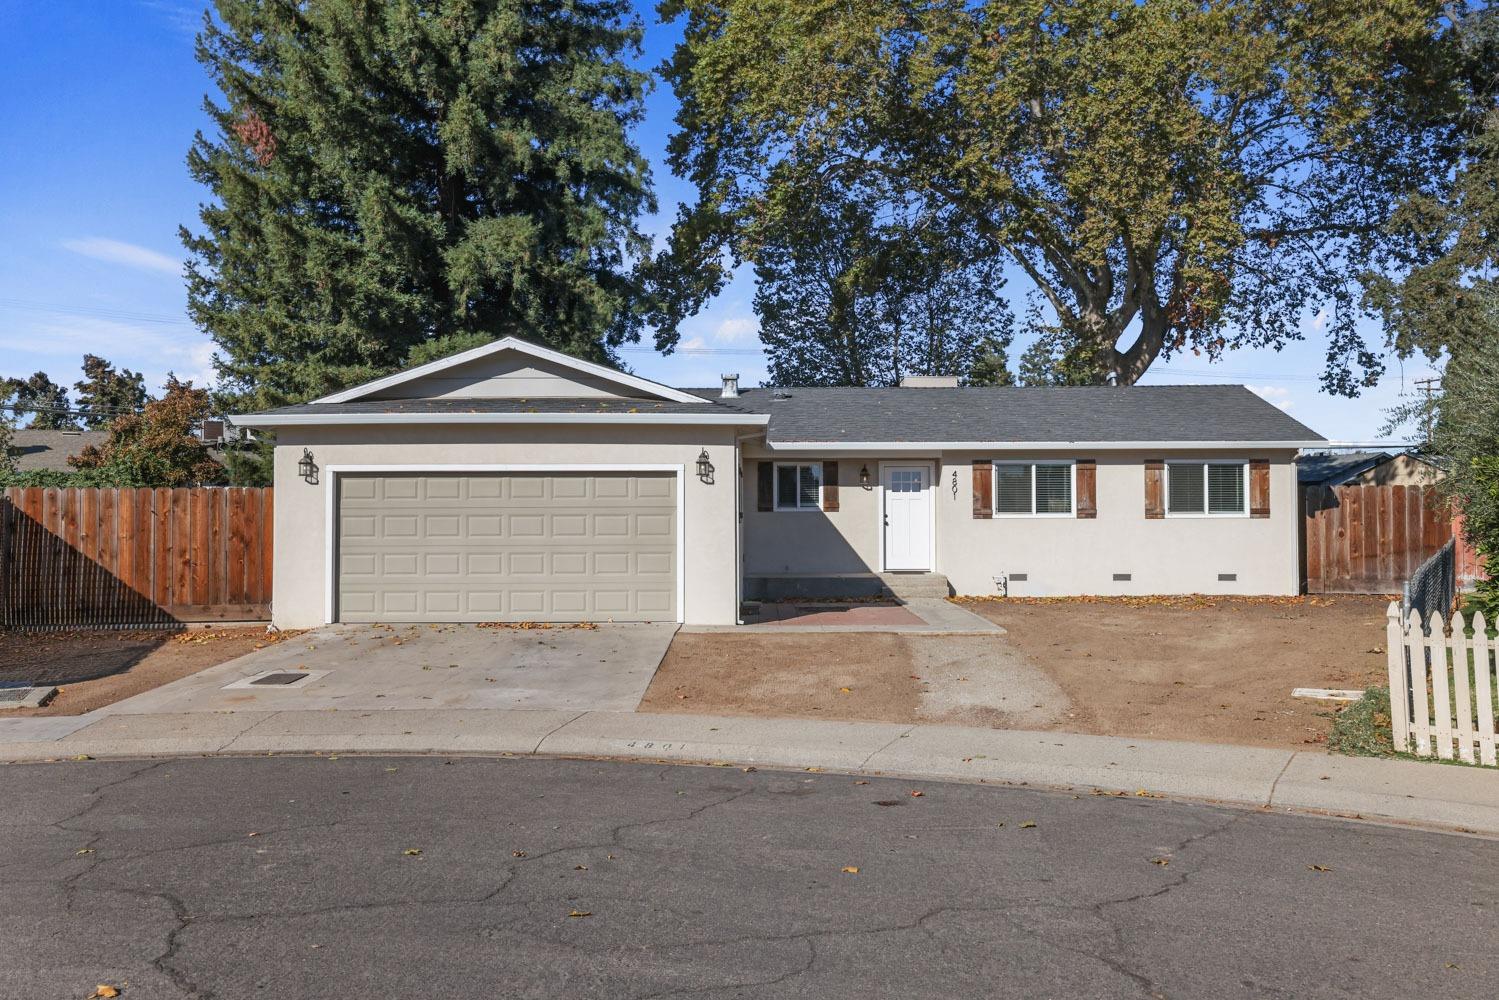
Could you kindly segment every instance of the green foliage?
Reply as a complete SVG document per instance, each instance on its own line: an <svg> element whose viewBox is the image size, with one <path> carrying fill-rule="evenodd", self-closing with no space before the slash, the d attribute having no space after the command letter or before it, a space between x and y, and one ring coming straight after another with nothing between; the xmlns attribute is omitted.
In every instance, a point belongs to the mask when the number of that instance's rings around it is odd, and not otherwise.
<svg viewBox="0 0 1499 1000"><path fill-rule="evenodd" d="M1449 473L1442 485L1464 515L1464 533L1489 570L1489 579L1478 583L1476 601L1489 609L1490 616L1499 611L1499 297L1491 297L1488 313L1491 320L1491 334L1484 347L1454 354L1444 373L1432 446L1449 461Z"/></svg>
<svg viewBox="0 0 1499 1000"><path fill-rule="evenodd" d="M669 161L697 186L699 202L676 222L669 252L658 259L660 347L676 343L676 324L719 289L738 260L760 261L772 234L798 209L795 193L823 180L869 193L884 218L959 213L984 242L986 257L1020 269L1037 288L1046 309L1030 330L1049 340L1030 360L1037 380L1135 383L1156 358L1188 352L1213 359L1238 346L1275 346L1300 337L1307 310L1328 307L1326 389L1352 395L1382 370L1378 351L1359 331L1367 275L1422 262L1431 252L1387 224L1403 194L1444 191L1460 88L1449 75L1452 40L1442 32L1444 9L1436 0L1369 0L1365 3L1294 5L1257 0L1017 0L680 0L662 9L686 17L685 37L664 72L682 101Z"/></svg>
<svg viewBox="0 0 1499 1000"><path fill-rule="evenodd" d="M770 382L780 385L895 385L906 375L967 375L982 356L987 378L1002 379L1010 329L1000 294L1004 278L995 260L974 255L974 240L953 217L882 220L857 194L820 192L798 193L799 207L767 235L756 262L758 285L754 302L769 363Z"/></svg>
<svg viewBox="0 0 1499 1000"><path fill-rule="evenodd" d="M16 463L12 448L14 429L14 422L6 412L0 410L0 478L14 473L16 468Z"/></svg>
<svg viewBox="0 0 1499 1000"><path fill-rule="evenodd" d="M274 485L274 439L267 438L261 440L226 445L221 456L229 486L266 487Z"/></svg>
<svg viewBox="0 0 1499 1000"><path fill-rule="evenodd" d="M9 378L0 379L0 406L7 406L17 423L29 412L30 418L28 426L33 429L76 429L80 426L77 420L69 411L71 407L65 388L53 382L44 372L37 371L29 379Z"/></svg>
<svg viewBox="0 0 1499 1000"><path fill-rule="evenodd" d="M1373 687L1366 690L1362 698L1340 709L1334 717L1334 725L1327 744L1328 751L1352 756L1389 757L1395 754L1392 725L1389 687Z"/></svg>
<svg viewBox="0 0 1499 1000"><path fill-rule="evenodd" d="M217 134L198 136L188 158L191 175L214 193L196 233L185 230L190 314L217 342L223 389L252 408L303 400L390 372L425 342L455 336L523 335L592 361L613 361L615 347L638 336L643 306L634 266L649 248L635 221L652 204L647 164L627 135L640 116L648 76L630 66L641 36L624 0L321 0L295 4L274 0L215 0L218 18L199 35L198 56L226 100L206 105Z"/></svg>
<svg viewBox="0 0 1499 1000"><path fill-rule="evenodd" d="M69 462L86 478L96 477L97 481L69 485L103 485L127 487L176 487L223 484L227 479L224 469L209 455L207 447L190 433L195 425L212 411L209 393L169 375L161 398L148 402L142 411L117 417L109 426L109 439L101 446L89 445Z"/></svg>
<svg viewBox="0 0 1499 1000"><path fill-rule="evenodd" d="M1493 276L1499 263L1499 8L1483 7L1460 17L1451 32L1455 43L1450 74L1461 86L1463 103L1450 117L1456 123L1455 180L1449 191L1417 192L1404 202L1390 223L1404 238L1422 247L1420 258L1408 271L1394 277L1377 279L1371 286L1369 301L1381 310L1402 357L1419 352L1434 360L1448 350L1454 354L1493 348L1498 331L1493 306L1499 287Z"/></svg>
<svg viewBox="0 0 1499 1000"><path fill-rule="evenodd" d="M84 379L74 384L80 409L83 413L83 422L88 429L106 428L118 415L137 412L146 404L147 395L142 374L122 368L118 370L103 358L85 353L82 364Z"/></svg>

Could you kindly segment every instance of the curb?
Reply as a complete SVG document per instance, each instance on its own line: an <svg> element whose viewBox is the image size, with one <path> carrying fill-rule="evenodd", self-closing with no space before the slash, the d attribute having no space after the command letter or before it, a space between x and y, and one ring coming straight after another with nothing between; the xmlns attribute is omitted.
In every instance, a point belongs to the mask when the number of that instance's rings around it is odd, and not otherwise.
<svg viewBox="0 0 1499 1000"><path fill-rule="evenodd" d="M30 740L0 743L0 761L28 762L119 757L341 753L444 754L572 757L803 769L814 768L870 776L890 776L1166 797L1415 825L1465 833L1499 836L1499 774L1488 769L1334 756L1324 753L1057 733L927 725L614 712L396 709L375 711L257 711L167 715L121 714L70 719L71 726L36 727Z"/></svg>

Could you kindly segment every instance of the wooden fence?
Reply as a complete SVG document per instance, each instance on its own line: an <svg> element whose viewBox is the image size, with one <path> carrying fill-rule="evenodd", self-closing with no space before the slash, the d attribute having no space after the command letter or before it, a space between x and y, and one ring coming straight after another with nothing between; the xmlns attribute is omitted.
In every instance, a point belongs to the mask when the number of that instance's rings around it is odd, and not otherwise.
<svg viewBox="0 0 1499 1000"><path fill-rule="evenodd" d="M163 626L182 621L268 619L272 577L272 489L207 487L172 489L12 488L0 492L0 626L27 628L106 626Z"/></svg>
<svg viewBox="0 0 1499 1000"><path fill-rule="evenodd" d="M1454 536L1450 506L1429 487L1397 485L1357 485L1332 487L1308 486L1303 491L1302 547L1305 588L1308 593L1400 593L1403 584L1420 565Z"/></svg>
<svg viewBox="0 0 1499 1000"><path fill-rule="evenodd" d="M1496 766L1496 717L1499 713L1498 639L1487 636L1488 625L1480 611L1468 622L1460 612L1453 613L1449 635L1444 616L1434 615L1427 635L1420 617L1414 613L1402 622L1399 604L1392 601L1388 611L1387 640L1392 726L1395 749L1422 755Z"/></svg>

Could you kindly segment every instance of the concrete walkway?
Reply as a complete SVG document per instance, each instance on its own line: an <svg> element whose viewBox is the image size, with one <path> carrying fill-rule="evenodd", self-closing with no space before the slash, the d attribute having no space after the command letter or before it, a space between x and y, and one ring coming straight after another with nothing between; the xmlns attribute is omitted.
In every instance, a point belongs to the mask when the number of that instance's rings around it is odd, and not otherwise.
<svg viewBox="0 0 1499 1000"><path fill-rule="evenodd" d="M0 761L65 760L72 757L345 752L474 753L631 758L727 765L823 769L917 779L974 781L1220 801L1255 806L1420 824L1499 836L1499 771L1427 763L1338 757L1321 753L981 728L609 712L513 711L494 709L392 709L384 710L210 712L82 716L70 732L60 719L11 720L0 728Z"/></svg>
<svg viewBox="0 0 1499 1000"><path fill-rule="evenodd" d="M958 636L977 635L1003 635L1006 629L943 598L910 598L893 605L828 605L816 613L794 616L768 603L762 616L743 625L709 626L683 626L680 631L687 633L759 633L776 634L799 633L885 633ZM787 605L799 609L820 605L814 598Z"/></svg>

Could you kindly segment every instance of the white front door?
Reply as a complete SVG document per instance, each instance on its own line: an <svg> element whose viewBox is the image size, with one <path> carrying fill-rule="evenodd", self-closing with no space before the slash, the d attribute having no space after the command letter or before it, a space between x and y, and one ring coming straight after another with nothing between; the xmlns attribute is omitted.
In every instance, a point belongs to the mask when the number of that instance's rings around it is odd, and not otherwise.
<svg viewBox="0 0 1499 1000"><path fill-rule="evenodd" d="M884 466L882 470L884 506L885 569L893 571L910 570L930 571L932 567L931 539L932 505L929 466Z"/></svg>

